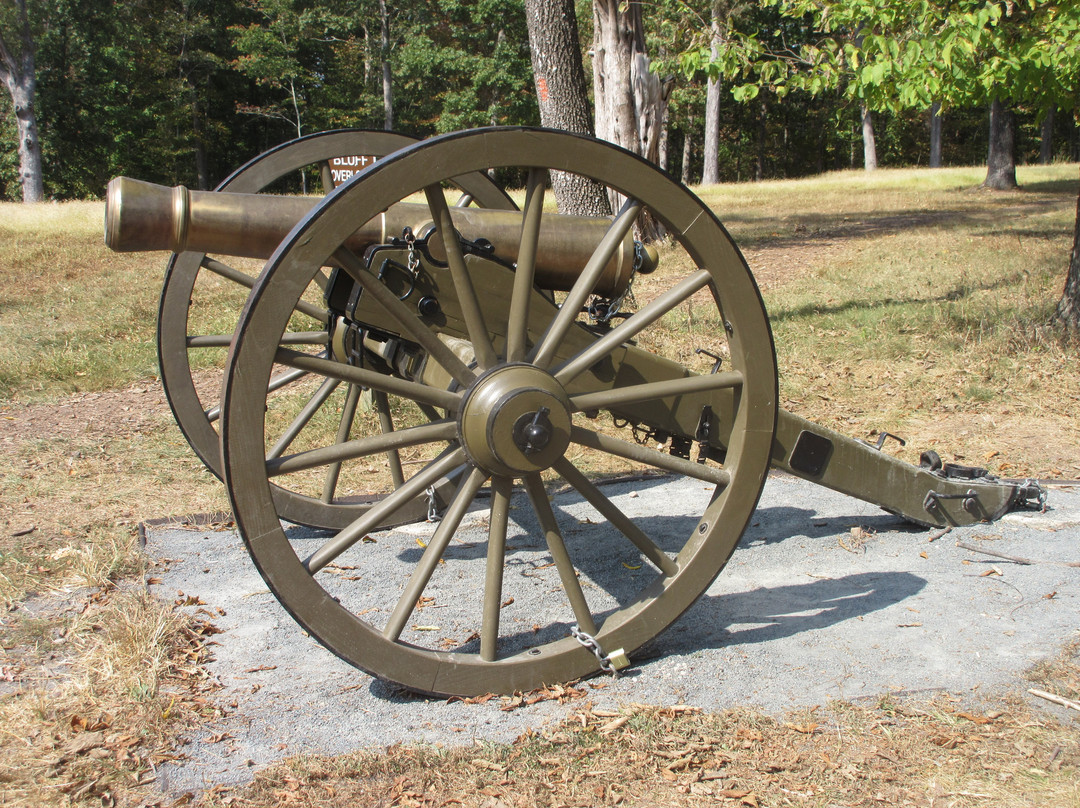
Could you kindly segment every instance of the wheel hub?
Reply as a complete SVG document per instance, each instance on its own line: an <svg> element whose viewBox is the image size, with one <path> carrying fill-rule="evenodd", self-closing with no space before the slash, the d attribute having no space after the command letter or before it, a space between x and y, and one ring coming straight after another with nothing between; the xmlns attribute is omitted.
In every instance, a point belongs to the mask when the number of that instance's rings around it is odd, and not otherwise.
<svg viewBox="0 0 1080 808"><path fill-rule="evenodd" d="M469 391L462 406L459 427L462 445L475 463L490 473L511 476L518 476L546 469L563 456L570 442L571 408L569 400L561 385L548 373L528 364L512 364L495 368L480 378Z"/></svg>

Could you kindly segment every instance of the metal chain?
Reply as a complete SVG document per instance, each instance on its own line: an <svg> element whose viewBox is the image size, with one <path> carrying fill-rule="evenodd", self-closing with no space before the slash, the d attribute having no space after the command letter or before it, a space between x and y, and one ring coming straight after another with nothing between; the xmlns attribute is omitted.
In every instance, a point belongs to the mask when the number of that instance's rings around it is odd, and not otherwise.
<svg viewBox="0 0 1080 808"><path fill-rule="evenodd" d="M618 672L611 662L608 656L604 654L599 644L595 638L580 629L578 624L574 623L570 628L570 632L573 637L586 648L590 650L597 659L602 670L608 673L614 678L618 678Z"/></svg>
<svg viewBox="0 0 1080 808"><path fill-rule="evenodd" d="M441 521L441 517L438 511L436 494L434 486L429 486L425 492L428 498L427 507L427 522L434 523Z"/></svg>
<svg viewBox="0 0 1080 808"><path fill-rule="evenodd" d="M613 299L607 300L599 296L595 296L588 306L588 315L595 324L607 325L613 317L620 313L624 302L628 299L631 303L636 304L636 300L633 293L633 283L644 260L644 249L641 242L634 241L634 257L630 277L622 293Z"/></svg>
<svg viewBox="0 0 1080 808"><path fill-rule="evenodd" d="M1044 513L1046 512L1047 492L1036 480L1028 478L1023 481L1018 487L1018 491L1020 495L1020 502L1021 506L1031 509L1036 509Z"/></svg>
<svg viewBox="0 0 1080 808"><path fill-rule="evenodd" d="M420 260L415 248L416 238L411 228L407 227L403 231L403 239L408 249L407 268L415 280L420 266Z"/></svg>
<svg viewBox="0 0 1080 808"><path fill-rule="evenodd" d="M651 429L638 423L632 423L628 420L618 418L613 416L612 419L613 426L619 429L623 429L627 427L631 429L633 439L640 445L645 446L653 442L660 443L666 442L666 437L664 441L658 440L658 434L657 430Z"/></svg>

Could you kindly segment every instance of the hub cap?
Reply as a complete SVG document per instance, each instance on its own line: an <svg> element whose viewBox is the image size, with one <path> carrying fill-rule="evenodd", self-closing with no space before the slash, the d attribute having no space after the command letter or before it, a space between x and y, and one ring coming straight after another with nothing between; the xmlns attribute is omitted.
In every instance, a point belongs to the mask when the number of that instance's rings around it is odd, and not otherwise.
<svg viewBox="0 0 1080 808"><path fill-rule="evenodd" d="M473 461L489 473L516 477L546 469L562 457L570 442L571 406L564 389L549 373L530 365L512 364L498 367L481 377L468 393L461 411L459 427L462 444Z"/></svg>

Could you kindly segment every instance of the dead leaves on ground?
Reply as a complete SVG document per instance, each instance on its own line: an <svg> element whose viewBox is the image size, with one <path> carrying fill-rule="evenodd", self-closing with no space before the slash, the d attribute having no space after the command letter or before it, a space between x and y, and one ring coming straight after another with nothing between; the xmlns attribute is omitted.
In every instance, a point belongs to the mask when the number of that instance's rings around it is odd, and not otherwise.
<svg viewBox="0 0 1080 808"><path fill-rule="evenodd" d="M1041 738L1031 733L1045 725L1017 710L982 712L944 697L913 706L886 698L874 708L840 703L831 709L802 710L777 719L738 709L712 715L682 704L663 707L634 704L613 709L598 706L566 690L588 692L588 684L513 697L524 700L540 696L569 698L571 712L559 723L526 732L510 745L483 744L449 749L396 745L380 753L363 753L345 758L299 759L258 775L252 787L231 791L226 804L238 808L251 806L373 804L406 808L518 808L522 806L714 806L735 808L789 805L948 805L964 794L992 793L1037 769L1061 784L1074 781L1080 761L1080 741L1065 727ZM467 701L493 709L499 696L483 696Z"/></svg>

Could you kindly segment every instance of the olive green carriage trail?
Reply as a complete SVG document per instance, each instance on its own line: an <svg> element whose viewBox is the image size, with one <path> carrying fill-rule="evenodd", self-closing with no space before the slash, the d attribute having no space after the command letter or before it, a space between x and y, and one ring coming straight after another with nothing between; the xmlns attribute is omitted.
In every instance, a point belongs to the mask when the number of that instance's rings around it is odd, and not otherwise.
<svg viewBox="0 0 1080 808"><path fill-rule="evenodd" d="M883 507L918 524L944 528L997 519L1014 507L1043 505L1046 496L1037 483L1000 481L980 469L942 464L931 450L917 467L778 408L776 359L768 319L752 274L726 230L699 198L645 161L606 142L547 130L502 128L452 134L392 149L372 133L337 133L288 143L270 156L275 177L346 153L379 153L379 160L319 201L253 193L268 186L257 159L216 192L200 193L117 179L109 187L106 242L115 249L167 249L176 252L161 300L162 375L167 391L192 389L190 356L206 348L228 349L219 403L188 399L172 407L197 453L225 480L240 533L261 575L288 611L331 651L368 672L420 692L453 696L525 690L619 666L687 609L722 570L750 520L771 467ZM564 614L524 632L502 616L521 597L503 573L515 556L507 538L513 490L524 490L550 555L565 602ZM688 476L714 488L693 529L675 538L627 515L598 485L603 474L630 471ZM473 604L461 604L475 628L464 641L445 645L416 628L430 586L454 570L455 533L477 503L487 514L488 534ZM611 555L632 552L644 572L633 592L613 587L576 565L575 529L552 503L553 482L577 491L610 526ZM342 570L364 568L366 540L377 528L441 519L417 558L404 548L384 574L401 582L394 602L370 602ZM544 209L549 170L575 173L605 185L618 213L610 218L567 217ZM191 318L199 296L190 278L203 272L250 292L233 330L199 333ZM690 306L706 311L716 327L708 342L712 371L696 373L664 346L666 329ZM662 223L673 242L663 261L697 270L665 272L652 248L634 241L634 227L646 215ZM487 172L512 168L528 178L522 209L493 185ZM317 549L294 541L282 521L328 529ZM631 294L634 277L649 272L663 290L639 306ZM234 255L269 259L257 278L236 269Z"/></svg>

